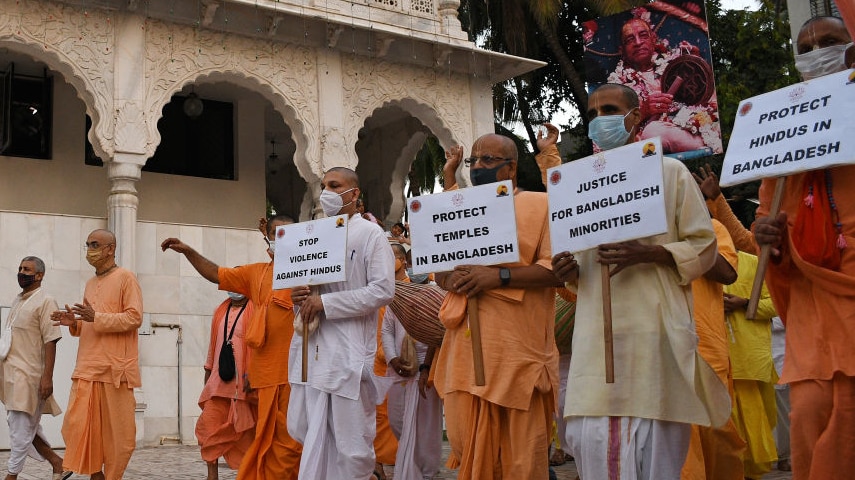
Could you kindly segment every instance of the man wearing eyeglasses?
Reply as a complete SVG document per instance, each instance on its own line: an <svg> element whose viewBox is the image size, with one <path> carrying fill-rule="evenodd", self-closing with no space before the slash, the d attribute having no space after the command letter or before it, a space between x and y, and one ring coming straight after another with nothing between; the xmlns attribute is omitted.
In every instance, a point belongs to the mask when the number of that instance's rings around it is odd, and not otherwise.
<svg viewBox="0 0 855 480"><path fill-rule="evenodd" d="M115 261L116 239L113 233L107 230L99 229L90 233L84 245L87 261L95 268L95 276L87 281L82 302L54 312L51 316L55 324L67 326L71 335L79 337L77 359L67 411L63 421L62 433L66 446L64 468L97 480L121 479L134 450L136 433L134 416L136 404L133 389L142 386L138 358L138 329L142 322L142 293L134 273L117 266Z"/></svg>
<svg viewBox="0 0 855 480"><path fill-rule="evenodd" d="M202 277L218 285L219 289L244 295L252 302L255 308L246 326L244 341L252 349L247 368L248 376L244 381L244 389L254 389L258 395L258 412L255 437L238 470L237 480L273 479L292 480L297 479L302 447L287 432L286 416L291 388L288 379L288 356L293 330L294 313L290 289L272 290L275 233L277 227L294 223L293 219L283 214L267 219L262 218L259 225L271 262L250 264L231 268L219 266L176 238L168 238L160 244L163 251L170 249L182 254Z"/></svg>
<svg viewBox="0 0 855 480"><path fill-rule="evenodd" d="M459 316L441 318L447 329L435 368L435 389L444 400L452 457L460 462L459 479L477 478L545 480L548 476L548 447L558 379L558 354L554 339L554 288L557 282L551 272L551 254L545 193L527 192L516 188L517 150L513 141L504 136L489 134L477 139L466 162L470 167L470 179L475 186L510 179L514 186L515 215L520 255L520 262L490 266L464 265L437 275L438 284L451 293L446 301L461 306ZM467 300L478 296L486 382L484 386L475 386L471 343L465 315ZM454 173L462 156L462 147L453 147L449 149L445 172L446 191L455 187ZM547 124L548 135L537 142L542 155L557 156L558 129Z"/></svg>

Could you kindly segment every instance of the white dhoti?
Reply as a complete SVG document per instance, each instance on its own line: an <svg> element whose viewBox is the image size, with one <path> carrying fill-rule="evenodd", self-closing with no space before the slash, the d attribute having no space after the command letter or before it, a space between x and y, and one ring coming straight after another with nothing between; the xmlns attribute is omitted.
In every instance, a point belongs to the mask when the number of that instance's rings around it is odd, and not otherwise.
<svg viewBox="0 0 855 480"><path fill-rule="evenodd" d="M338 479L371 480L375 464L373 444L376 433L376 403L377 391L370 371L363 370L358 399L351 399L328 393L304 384L292 384L287 416L288 434L303 445L303 449L298 480Z"/></svg>
<svg viewBox="0 0 855 480"><path fill-rule="evenodd" d="M8 462L8 473L14 475L20 474L23 469L27 455L39 461L45 461L44 457L38 453L33 444L33 441L37 435L49 446L40 424L42 403L40 402L35 412L32 416L25 412L19 411L7 411L7 417L10 439L10 456Z"/></svg>
<svg viewBox="0 0 855 480"><path fill-rule="evenodd" d="M388 396L388 412L391 429L399 441L394 472L394 478L409 480L431 479L438 473L441 463L442 435L442 403L434 389L427 389L425 399L419 393L417 379L412 379L404 383L397 383L390 390Z"/></svg>
<svg viewBox="0 0 855 480"><path fill-rule="evenodd" d="M691 428L689 424L630 417L569 417L566 421L566 437L567 445L575 460L579 475L585 479L622 480L679 480L689 447Z"/></svg>

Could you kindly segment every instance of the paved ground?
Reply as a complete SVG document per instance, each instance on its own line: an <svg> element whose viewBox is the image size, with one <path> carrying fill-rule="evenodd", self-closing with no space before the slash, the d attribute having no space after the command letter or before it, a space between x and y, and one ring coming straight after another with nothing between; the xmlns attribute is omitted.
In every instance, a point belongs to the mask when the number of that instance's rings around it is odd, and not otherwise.
<svg viewBox="0 0 855 480"><path fill-rule="evenodd" d="M136 451L124 476L126 480L174 479L179 480L203 480L206 476L206 466L199 456L198 446L162 446L141 448ZM40 480L49 478L50 469L47 463L41 463L28 459L24 472L18 478L22 480ZM576 475L575 465L569 461L564 466L554 467L559 480L574 480ZM792 474L776 471L765 476L762 480L791 480ZM236 473L221 465L220 472L220 480L233 480ZM443 470L435 480L456 479L455 471ZM5 471L6 463L8 459L8 451L1 451L0 456L0 471ZM89 477L73 475L70 480L82 480ZM390 480L392 467L387 467ZM448 446L446 442L444 449L447 456Z"/></svg>

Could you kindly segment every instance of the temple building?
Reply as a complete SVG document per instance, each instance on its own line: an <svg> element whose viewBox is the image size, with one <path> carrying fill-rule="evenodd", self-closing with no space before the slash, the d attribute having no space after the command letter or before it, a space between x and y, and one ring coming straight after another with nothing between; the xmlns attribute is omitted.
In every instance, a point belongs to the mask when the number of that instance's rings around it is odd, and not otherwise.
<svg viewBox="0 0 855 480"><path fill-rule="evenodd" d="M143 387L136 391L138 444L193 443L212 311L226 296L197 274L180 254L159 251L161 240L176 235L218 264L229 266L268 260L266 246L255 226L269 208L305 221L316 217L322 172L337 165L355 168L360 176L367 209L388 222L401 217L409 168L428 135L436 136L441 146L470 145L475 137L494 130L491 85L540 67L541 63L483 50L468 40L458 17L459 0L0 0L0 297L0 306L8 307L19 290L15 277L20 260L30 254L46 260L45 288L62 305L81 301L85 281L94 274L81 248L90 230L107 227L117 234L117 263L136 273L143 289L145 316L140 338ZM78 342L63 328L54 377L54 393L61 407L67 403ZM43 420L50 442L61 447L61 416ZM0 448L8 448L7 425L0 421Z"/></svg>

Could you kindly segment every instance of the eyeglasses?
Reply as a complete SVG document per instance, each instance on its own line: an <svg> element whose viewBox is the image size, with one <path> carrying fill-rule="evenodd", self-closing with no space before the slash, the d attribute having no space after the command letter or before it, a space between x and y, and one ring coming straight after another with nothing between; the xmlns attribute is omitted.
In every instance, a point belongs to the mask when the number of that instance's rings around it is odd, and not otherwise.
<svg viewBox="0 0 855 480"><path fill-rule="evenodd" d="M114 243L102 244L96 241L92 241L94 242L85 242L83 246L84 251L85 250L96 250L102 247L110 246L111 245L115 245Z"/></svg>
<svg viewBox="0 0 855 480"><path fill-rule="evenodd" d="M499 165L503 163L509 163L515 159L503 157L496 157L488 155L478 157L468 157L463 160L466 165L470 167L475 164L479 164L484 167L488 168L492 168Z"/></svg>

